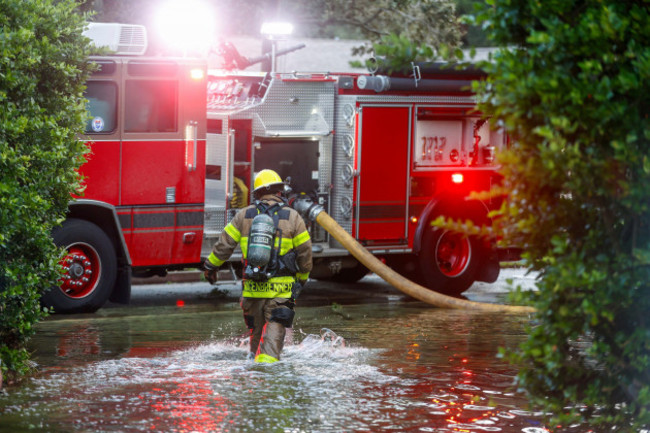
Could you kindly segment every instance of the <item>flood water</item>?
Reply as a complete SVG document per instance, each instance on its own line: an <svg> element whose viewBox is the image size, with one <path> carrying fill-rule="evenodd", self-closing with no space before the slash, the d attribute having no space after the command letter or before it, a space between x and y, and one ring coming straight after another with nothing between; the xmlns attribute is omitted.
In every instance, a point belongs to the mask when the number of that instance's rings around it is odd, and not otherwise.
<svg viewBox="0 0 650 433"><path fill-rule="evenodd" d="M511 388L516 371L497 356L499 346L512 347L524 338L523 325L530 319L524 315L477 313L436 309L417 302L393 302L358 305L306 307L298 306L294 330L280 362L266 366L246 361L245 327L237 302L220 305L158 306L129 309L105 309L93 315L55 316L43 322L31 344L40 373L20 386L0 392L0 432L44 431L49 432L502 432L544 433L541 414L528 407L526 399Z"/></svg>

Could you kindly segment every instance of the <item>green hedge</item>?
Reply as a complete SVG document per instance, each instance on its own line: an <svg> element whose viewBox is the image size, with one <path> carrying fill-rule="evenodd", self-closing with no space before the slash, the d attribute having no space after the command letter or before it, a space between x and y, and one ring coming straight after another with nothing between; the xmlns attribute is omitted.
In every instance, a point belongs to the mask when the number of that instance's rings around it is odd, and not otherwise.
<svg viewBox="0 0 650 433"><path fill-rule="evenodd" d="M528 392L532 400L553 414L552 427L581 423L599 431L636 432L650 425L650 96L650 3L612 0L490 0L477 17L497 44L503 47L486 66L491 78L481 88L484 100L480 108L502 122L513 140L511 150L501 155L508 199L501 212L508 241L523 246L528 264L540 272L539 292L530 294L529 300L539 311L529 331L529 339L508 357L521 368L517 383Z"/></svg>
<svg viewBox="0 0 650 433"><path fill-rule="evenodd" d="M52 227L63 220L71 193L80 187L76 170L84 160L85 145L77 139L82 130L86 116L83 94L84 84L89 74L89 42L81 33L86 20L75 12L76 2L71 0L0 0L0 115L0 356L3 374L24 374L28 369L28 355L24 344L34 332L34 326L46 313L39 305L40 294L59 280L58 263L61 253L53 244L50 235Z"/></svg>

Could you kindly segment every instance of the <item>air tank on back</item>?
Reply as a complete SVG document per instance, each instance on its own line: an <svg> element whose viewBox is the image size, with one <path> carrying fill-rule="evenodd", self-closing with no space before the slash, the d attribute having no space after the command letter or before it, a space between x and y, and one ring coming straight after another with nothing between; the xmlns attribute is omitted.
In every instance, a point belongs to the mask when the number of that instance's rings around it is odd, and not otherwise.
<svg viewBox="0 0 650 433"><path fill-rule="evenodd" d="M275 226L272 218L266 214L259 214L253 219L248 242L247 259L247 264L245 272L245 278L247 278L258 281L266 279L265 268L270 260L273 247Z"/></svg>

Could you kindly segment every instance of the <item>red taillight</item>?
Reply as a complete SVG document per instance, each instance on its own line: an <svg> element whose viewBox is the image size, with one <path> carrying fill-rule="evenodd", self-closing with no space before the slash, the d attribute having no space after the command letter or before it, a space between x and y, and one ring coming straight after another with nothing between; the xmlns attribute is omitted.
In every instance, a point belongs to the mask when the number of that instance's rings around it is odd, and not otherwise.
<svg viewBox="0 0 650 433"><path fill-rule="evenodd" d="M452 182L456 184L460 184L463 183L464 179L464 177L462 173L453 173L451 176Z"/></svg>

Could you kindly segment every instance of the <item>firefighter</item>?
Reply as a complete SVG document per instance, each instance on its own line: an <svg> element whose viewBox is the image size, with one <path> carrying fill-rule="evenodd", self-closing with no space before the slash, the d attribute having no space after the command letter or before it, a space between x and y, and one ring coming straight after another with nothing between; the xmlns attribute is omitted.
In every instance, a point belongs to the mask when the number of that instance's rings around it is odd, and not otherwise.
<svg viewBox="0 0 650 433"><path fill-rule="evenodd" d="M239 211L225 228L204 265L204 275L211 284L215 282L218 268L230 257L237 245L241 246L244 263L243 287L241 303L246 324L250 331L250 349L249 358L254 358L255 362L273 363L279 360L283 346L287 328L291 328L294 316L295 300L307 280L312 267L311 240L303 220L298 212L288 206L282 194L286 185L275 171L266 169L259 172L255 177L253 194L256 202ZM255 230L256 217L263 213L271 214L273 237L273 251L268 264L251 269L251 262L253 243L250 236L251 230Z"/></svg>

